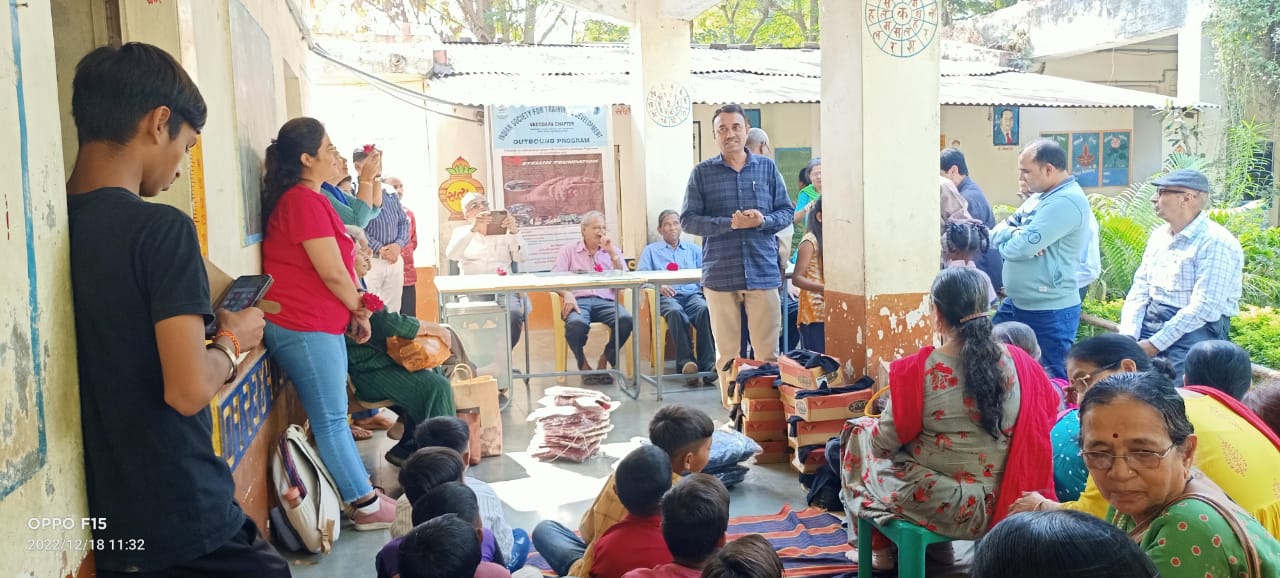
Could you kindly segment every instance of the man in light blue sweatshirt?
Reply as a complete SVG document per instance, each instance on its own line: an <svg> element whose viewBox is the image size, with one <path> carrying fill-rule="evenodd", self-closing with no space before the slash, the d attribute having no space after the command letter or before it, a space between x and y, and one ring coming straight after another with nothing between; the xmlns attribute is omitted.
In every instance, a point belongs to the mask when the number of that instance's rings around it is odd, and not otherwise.
<svg viewBox="0 0 1280 578"><path fill-rule="evenodd" d="M1066 379L1065 356L1073 342L1078 328L1081 302L1077 286L1077 274L1082 253L1089 241L1091 209L1083 191L1070 172L1066 153L1055 141L1039 140L1025 148L1019 156L1020 180L1036 195L992 231L992 242L999 250L1004 260L1003 279L1007 296L998 309L994 322L1017 321L1027 324L1034 330L1042 352L1042 362L1050 376Z"/></svg>

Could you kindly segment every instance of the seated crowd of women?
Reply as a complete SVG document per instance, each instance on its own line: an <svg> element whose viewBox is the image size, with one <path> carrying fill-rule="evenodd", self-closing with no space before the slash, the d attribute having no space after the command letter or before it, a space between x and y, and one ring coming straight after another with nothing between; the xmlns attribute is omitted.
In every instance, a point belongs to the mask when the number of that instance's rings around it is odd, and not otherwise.
<svg viewBox="0 0 1280 578"><path fill-rule="evenodd" d="M1015 327L992 328L982 278L971 270L955 268L941 271L930 290L935 324L942 344L891 363L889 398L880 416L852 419L842 434L842 499L849 514L885 526L912 522L946 538L979 540L972 573L975 578L1092 576L1188 578L1280 576L1280 437L1240 400L1250 388L1251 369L1247 353L1229 342L1205 342L1187 356L1186 384L1174 384L1168 367L1149 358L1133 339L1116 335L1097 336L1074 345L1066 362L1071 381L1063 389L1050 382L1037 362L1034 336ZM872 538L874 568L887 570L895 564L895 544L877 531ZM927 557L945 563L951 559L948 542L928 547Z"/></svg>

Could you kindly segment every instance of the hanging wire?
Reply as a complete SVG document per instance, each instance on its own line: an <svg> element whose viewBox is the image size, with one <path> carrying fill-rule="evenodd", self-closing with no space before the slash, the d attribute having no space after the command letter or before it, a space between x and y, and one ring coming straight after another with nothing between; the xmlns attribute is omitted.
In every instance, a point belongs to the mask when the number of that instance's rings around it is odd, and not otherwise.
<svg viewBox="0 0 1280 578"><path fill-rule="evenodd" d="M437 115L478 124L483 124L483 120L440 111L431 108L425 103L433 103L451 106L469 106L463 104L440 99L418 91L413 90L389 81L343 61L317 45L311 48L312 53L342 68L367 81L375 88L403 103Z"/></svg>

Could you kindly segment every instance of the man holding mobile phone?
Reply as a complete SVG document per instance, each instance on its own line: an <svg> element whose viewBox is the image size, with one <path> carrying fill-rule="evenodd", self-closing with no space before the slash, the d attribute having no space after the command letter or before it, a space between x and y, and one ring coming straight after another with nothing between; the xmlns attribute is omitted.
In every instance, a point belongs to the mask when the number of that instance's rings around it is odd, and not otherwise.
<svg viewBox="0 0 1280 578"><path fill-rule="evenodd" d="M213 453L210 402L220 387L237 379L236 357L261 343L264 328L263 311L251 306L237 312L217 311L214 340L206 345L206 322L213 318L208 281L192 219L171 206L143 201L170 187L206 120L207 107L197 87L173 57L155 46L131 42L121 47L99 47L79 61L73 83L72 110L81 144L67 185L71 268L89 515L107 522L92 533L99 540L143 545L138 549L99 548L94 553L97 576L228 576L288 577L290 569L235 500L235 485L226 461Z"/></svg>
<svg viewBox="0 0 1280 578"><path fill-rule="evenodd" d="M462 204L464 218L471 222L471 226L460 226L454 230L446 247L446 257L458 263L460 275L491 274L512 271L513 265L525 259L524 243L516 218L504 211L500 213L505 216L496 224L485 195L473 192L464 196ZM511 347L515 346L521 334L527 309L521 296L512 293L506 304L511 330ZM496 298L492 295L471 295L470 299L491 301ZM500 225L501 231L495 231L493 225Z"/></svg>
<svg viewBox="0 0 1280 578"><path fill-rule="evenodd" d="M399 197L394 194L383 194L380 212L364 227L375 257L365 281L369 292L377 296L393 311L400 311L404 292L404 269L403 252L410 239L411 223L401 204ZM371 186L381 186L381 155L371 156L370 150L375 147L369 146L354 150L352 158L357 169L363 175L366 162L379 162L378 172L373 177Z"/></svg>
<svg viewBox="0 0 1280 578"><path fill-rule="evenodd" d="M739 337L742 331L741 309L744 305L755 359L769 361L776 360L781 321L780 289L783 278L778 266L778 243L775 234L790 225L794 216L794 207L788 196L785 183L774 162L766 156L752 154L745 148L749 124L742 106L731 103L716 110L712 118L715 137L722 153L695 166L690 175L680 222L688 232L703 237L703 285L717 347L717 370L720 374L722 402L728 408L729 366L738 354Z"/></svg>

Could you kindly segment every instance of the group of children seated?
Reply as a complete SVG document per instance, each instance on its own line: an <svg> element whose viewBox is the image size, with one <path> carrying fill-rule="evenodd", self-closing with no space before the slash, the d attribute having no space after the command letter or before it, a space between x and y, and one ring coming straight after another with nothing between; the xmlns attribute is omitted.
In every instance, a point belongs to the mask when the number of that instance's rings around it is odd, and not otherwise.
<svg viewBox="0 0 1280 578"><path fill-rule="evenodd" d="M727 488L715 476L699 473L708 463L714 423L704 412L687 406L669 405L658 410L649 424L650 444L642 445L623 458L583 518L579 534L554 521L542 521L533 533L532 544L558 575L582 578L660 578L664 577L781 578L783 565L771 544L760 535L748 535L726 543L730 498ZM403 464L399 479L404 490L391 531L392 539L376 556L378 578L431 578L539 576L542 572L525 565L531 544L523 530L513 530L504 519L501 501L487 483L465 475L470 456L468 426L456 417L435 417L419 425L413 435L419 447Z"/></svg>

